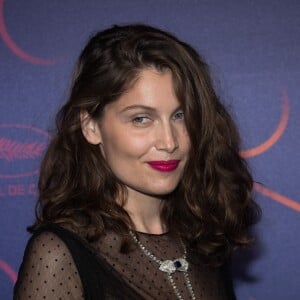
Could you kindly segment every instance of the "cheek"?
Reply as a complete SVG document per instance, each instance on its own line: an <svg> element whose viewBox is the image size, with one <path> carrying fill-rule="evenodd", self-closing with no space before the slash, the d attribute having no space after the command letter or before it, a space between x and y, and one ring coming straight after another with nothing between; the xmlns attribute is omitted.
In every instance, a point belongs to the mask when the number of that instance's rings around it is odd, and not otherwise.
<svg viewBox="0 0 300 300"><path fill-rule="evenodd" d="M190 138L188 133L186 129L184 127L180 133L180 138L181 144L183 151L188 152L189 152L190 148Z"/></svg>
<svg viewBox="0 0 300 300"><path fill-rule="evenodd" d="M186 137L186 146L188 153L190 150L191 144L190 143L190 139L188 135Z"/></svg>
<svg viewBox="0 0 300 300"><path fill-rule="evenodd" d="M131 133L125 130L116 132L109 132L104 136L102 149L105 157L108 161L112 159L132 158L136 158L140 157L148 151L151 146L151 142L149 138L137 134Z"/></svg>

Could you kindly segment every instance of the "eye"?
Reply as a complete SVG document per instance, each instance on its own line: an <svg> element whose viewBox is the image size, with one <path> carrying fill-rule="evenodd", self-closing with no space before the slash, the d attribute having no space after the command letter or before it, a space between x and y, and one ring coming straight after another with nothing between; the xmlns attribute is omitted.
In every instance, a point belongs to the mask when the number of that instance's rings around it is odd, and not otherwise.
<svg viewBox="0 0 300 300"><path fill-rule="evenodd" d="M141 125L146 124L151 121L149 117L145 116L136 116L138 117L134 117L132 120L132 122L136 125Z"/></svg>
<svg viewBox="0 0 300 300"><path fill-rule="evenodd" d="M174 120L183 120L184 118L184 112L183 111L179 111L175 113L173 117Z"/></svg>

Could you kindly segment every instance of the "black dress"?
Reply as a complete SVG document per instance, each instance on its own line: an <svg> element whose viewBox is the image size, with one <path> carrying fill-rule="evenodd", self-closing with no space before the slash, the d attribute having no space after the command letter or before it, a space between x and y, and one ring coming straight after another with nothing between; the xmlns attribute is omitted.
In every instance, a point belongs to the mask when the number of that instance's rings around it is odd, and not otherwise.
<svg viewBox="0 0 300 300"><path fill-rule="evenodd" d="M91 245L77 235L70 231L57 225L47 225L36 231L28 242L20 269L18 279L14 289L14 299L87 299L91 300L102 299L177 299L165 273L160 271L156 263L143 253L139 247L126 254L122 254L119 250L121 241L120 237L112 232L108 232L99 240ZM209 267L202 261L188 252L187 259L189 263L189 276L196 298L203 300L235 299L230 276L228 270L225 266L218 268ZM158 235L137 233L142 244L159 259L173 259L181 257L183 251L180 244L169 233ZM175 272L173 277L177 287L184 299L191 299L182 272Z"/></svg>

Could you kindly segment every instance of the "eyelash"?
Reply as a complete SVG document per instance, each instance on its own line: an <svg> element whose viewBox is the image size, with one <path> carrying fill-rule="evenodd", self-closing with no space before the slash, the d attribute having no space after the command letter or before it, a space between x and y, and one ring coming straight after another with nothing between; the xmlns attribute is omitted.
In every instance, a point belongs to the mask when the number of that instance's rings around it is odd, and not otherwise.
<svg viewBox="0 0 300 300"><path fill-rule="evenodd" d="M132 119L132 123L139 125L143 125L149 123L147 122L151 121L151 118L147 116L137 116ZM183 120L184 118L184 113L183 111L179 111L175 113L172 119L175 120ZM179 118L178 116L179 114Z"/></svg>
<svg viewBox="0 0 300 300"><path fill-rule="evenodd" d="M136 124L145 124L145 122L141 122L138 120L144 119L142 120L146 119L150 120L150 118L146 116L136 116L138 117L134 117L132 120L133 123Z"/></svg>
<svg viewBox="0 0 300 300"><path fill-rule="evenodd" d="M178 115L178 114L182 116L179 118L181 120L185 119L184 118L184 112L183 111L179 111L175 113L174 117L177 121L178 119L177 117L176 119L176 115Z"/></svg>

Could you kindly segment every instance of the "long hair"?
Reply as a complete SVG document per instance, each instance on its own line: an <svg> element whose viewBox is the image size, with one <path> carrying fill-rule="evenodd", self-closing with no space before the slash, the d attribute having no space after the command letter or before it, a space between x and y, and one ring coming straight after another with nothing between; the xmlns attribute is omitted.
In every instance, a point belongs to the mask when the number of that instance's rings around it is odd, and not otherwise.
<svg viewBox="0 0 300 300"><path fill-rule="evenodd" d="M206 257L208 262L215 265L223 263L236 246L248 245L250 241L247 232L248 227L255 222L259 214L259 209L251 197L253 181L245 162L239 154L239 135L229 114L219 100L214 90L208 66L192 47L168 33L149 26L137 24L125 26L114 26L97 34L91 38L81 54L74 71L70 96L68 100L57 115L57 131L50 144L42 163L39 181L39 198L36 211L37 219L31 230L49 222L69 224L77 232L83 232L87 240L94 240L100 237L104 230L109 228L126 236L129 228L135 227L122 204L116 203L115 198L126 200L126 188L113 174L101 153L99 146L89 144L82 135L80 113L85 110L94 120L100 120L106 105L118 99L134 82L141 71L147 68L154 68L159 71L170 70L172 74L175 93L184 110L187 129L191 143L189 158L179 185L164 201L161 214L162 219L167 228L183 238L196 251Z"/></svg>

